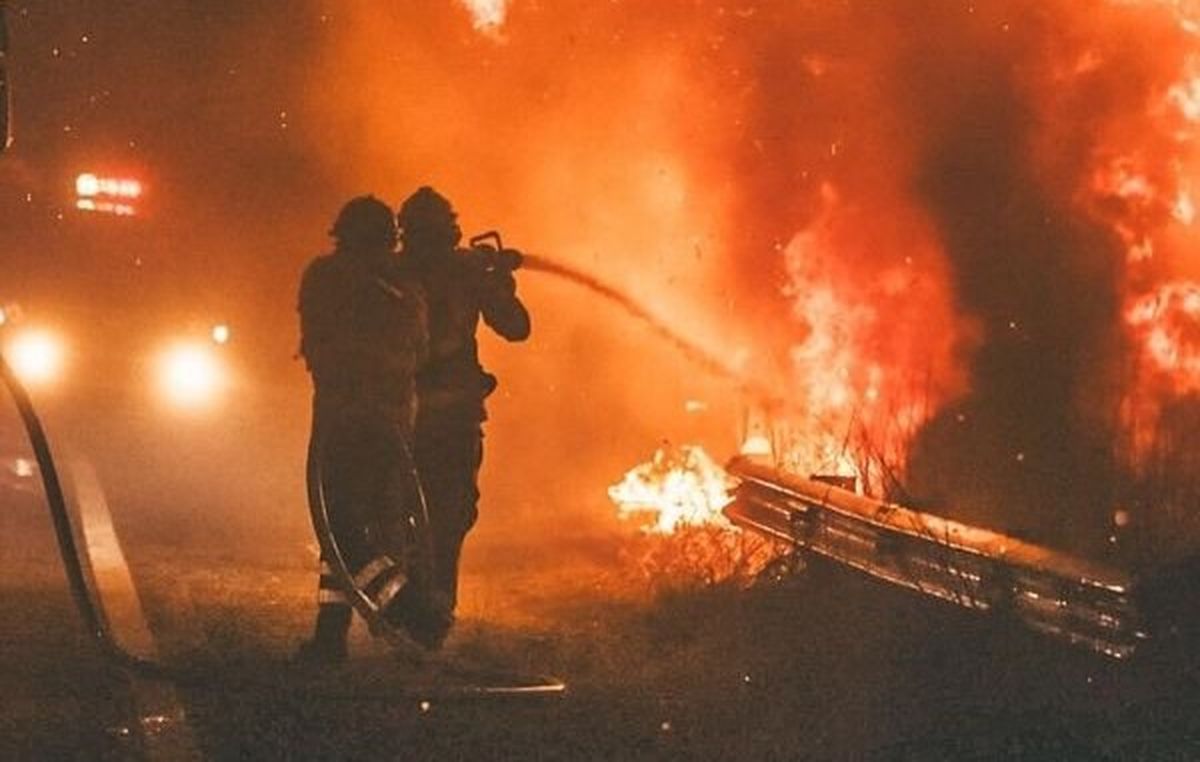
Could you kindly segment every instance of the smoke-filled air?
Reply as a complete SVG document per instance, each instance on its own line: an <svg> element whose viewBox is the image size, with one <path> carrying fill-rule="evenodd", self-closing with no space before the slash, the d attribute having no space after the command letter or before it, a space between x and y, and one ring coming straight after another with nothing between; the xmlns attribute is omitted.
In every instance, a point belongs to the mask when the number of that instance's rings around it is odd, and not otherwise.
<svg viewBox="0 0 1200 762"><path fill-rule="evenodd" d="M1189 176L1195 160L1197 29L1184 2L720 3L417 3L423 23L410 24L413 6L348 3L334 11L337 34L312 54L308 96L312 144L334 171L397 194L425 179L446 190L478 226L502 220L511 243L594 274L633 296L682 335L734 369L748 417L785 441L779 456L811 472L848 471L893 497L1059 544L1088 548L1104 542L1111 513L1179 487L1182 452L1200 376L1200 305ZM706 371L666 358L644 339L626 349L618 339L540 367L546 383L591 385L598 400L618 387L650 404L619 403L648 418L661 402L643 368L654 363L676 375ZM541 326L589 315L602 324L621 320L602 304L556 286Z"/></svg>
<svg viewBox="0 0 1200 762"><path fill-rule="evenodd" d="M1200 107L1200 0L82 0L0 0L0 397L0 759L122 758L191 759L1200 759Z"/></svg>

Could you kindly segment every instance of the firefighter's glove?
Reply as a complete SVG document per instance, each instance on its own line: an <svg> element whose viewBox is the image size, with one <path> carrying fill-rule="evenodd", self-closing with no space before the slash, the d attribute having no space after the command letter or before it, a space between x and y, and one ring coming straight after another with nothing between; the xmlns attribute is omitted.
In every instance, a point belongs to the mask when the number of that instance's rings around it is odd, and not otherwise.
<svg viewBox="0 0 1200 762"><path fill-rule="evenodd" d="M510 298L516 293L516 282L513 270L498 268L486 273L483 279L483 285L488 298Z"/></svg>

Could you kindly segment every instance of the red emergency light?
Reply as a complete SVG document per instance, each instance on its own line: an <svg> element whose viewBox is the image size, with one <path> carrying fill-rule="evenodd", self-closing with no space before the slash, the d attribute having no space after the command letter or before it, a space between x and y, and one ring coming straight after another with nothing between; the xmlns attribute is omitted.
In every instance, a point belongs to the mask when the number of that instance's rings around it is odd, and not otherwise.
<svg viewBox="0 0 1200 762"><path fill-rule="evenodd" d="M92 173L83 173L78 175L75 181L76 198L75 207L81 211L106 213L121 216L134 216L137 212L134 202L142 196L144 190L141 181L130 178L99 176Z"/></svg>

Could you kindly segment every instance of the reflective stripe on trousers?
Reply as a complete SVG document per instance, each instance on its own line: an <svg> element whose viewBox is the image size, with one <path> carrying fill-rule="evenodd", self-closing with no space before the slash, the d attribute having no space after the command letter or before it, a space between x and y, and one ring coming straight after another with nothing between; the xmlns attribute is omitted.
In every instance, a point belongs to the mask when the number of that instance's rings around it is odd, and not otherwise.
<svg viewBox="0 0 1200 762"><path fill-rule="evenodd" d="M395 561L388 556L382 555L373 559L354 575L354 584L358 589L363 591L378 611L383 611L405 587L410 579ZM350 600L341 587L332 567L327 561L322 561L318 592L318 603L325 605L350 605Z"/></svg>
<svg viewBox="0 0 1200 762"><path fill-rule="evenodd" d="M408 577L400 565L387 555L381 555L368 562L355 576L355 585L363 591L372 602L377 610L383 611L408 583Z"/></svg>
<svg viewBox="0 0 1200 762"><path fill-rule="evenodd" d="M319 579L317 600L320 605L340 605L349 606L350 602L338 581L331 565L322 559Z"/></svg>

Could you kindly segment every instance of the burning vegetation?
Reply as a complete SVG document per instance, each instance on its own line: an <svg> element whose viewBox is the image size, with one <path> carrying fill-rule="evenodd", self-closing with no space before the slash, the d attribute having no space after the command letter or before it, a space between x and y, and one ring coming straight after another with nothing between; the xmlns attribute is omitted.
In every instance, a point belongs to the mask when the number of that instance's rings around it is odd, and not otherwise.
<svg viewBox="0 0 1200 762"><path fill-rule="evenodd" d="M609 488L609 495L623 519L642 519L642 538L630 552L643 573L652 580L677 585L697 582L707 585L723 583L746 584L755 578L778 554L782 546L777 542L744 532L729 521L722 511L731 501L736 482L701 446L664 443L648 461L630 470L621 481Z"/></svg>
<svg viewBox="0 0 1200 762"><path fill-rule="evenodd" d="M1196 171L1200 81L1200 8L1185 2L1108 2L1084 3L921 3L883 8L853 3L825 10L756 5L731 14L715 8L705 29L713 43L691 85L737 82L736 97L722 103L735 127L713 159L688 154L699 177L732 177L726 210L727 271L749 296L741 310L759 320L745 374L770 380L774 398L748 401L768 419L775 459L796 472L855 476L873 493L1078 552L1099 556L1115 541L1113 516L1159 554L1175 530L1196 538L1195 426L1200 387L1200 289L1191 177ZM658 457L632 474L657 478L665 495L684 484ZM660 532L676 526L677 507L662 508Z"/></svg>
<svg viewBox="0 0 1200 762"><path fill-rule="evenodd" d="M730 530L734 529L721 512L732 498L730 492L735 482L701 447L693 445L673 446L668 443L657 449L650 461L631 469L620 482L609 489L609 497L617 504L622 519L640 515L649 519L642 529L649 533L670 534L681 528L712 526Z"/></svg>

